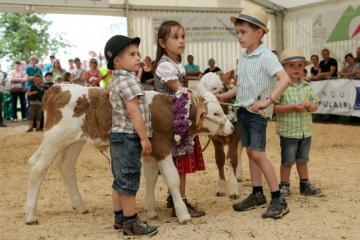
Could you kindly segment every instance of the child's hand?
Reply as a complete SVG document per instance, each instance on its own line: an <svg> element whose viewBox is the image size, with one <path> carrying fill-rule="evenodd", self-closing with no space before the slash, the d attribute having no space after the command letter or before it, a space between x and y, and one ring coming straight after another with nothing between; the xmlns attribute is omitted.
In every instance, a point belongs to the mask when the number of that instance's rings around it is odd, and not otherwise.
<svg viewBox="0 0 360 240"><path fill-rule="evenodd" d="M306 110L309 110L311 107L311 103L309 102L304 102L304 106Z"/></svg>
<svg viewBox="0 0 360 240"><path fill-rule="evenodd" d="M217 94L215 95L216 97L219 101L220 102L226 102L228 98L227 98L225 94Z"/></svg>
<svg viewBox="0 0 360 240"><path fill-rule="evenodd" d="M258 112L263 109L267 108L271 103L271 100L270 102L267 98L266 100L260 101L255 102L251 107L251 110L254 112Z"/></svg>
<svg viewBox="0 0 360 240"><path fill-rule="evenodd" d="M297 112L301 112L305 111L305 105L303 104L294 104L294 110Z"/></svg>
<svg viewBox="0 0 360 240"><path fill-rule="evenodd" d="M142 151L142 155L145 156L149 156L151 154L152 150L152 146L148 138L147 138L143 140L141 140Z"/></svg>

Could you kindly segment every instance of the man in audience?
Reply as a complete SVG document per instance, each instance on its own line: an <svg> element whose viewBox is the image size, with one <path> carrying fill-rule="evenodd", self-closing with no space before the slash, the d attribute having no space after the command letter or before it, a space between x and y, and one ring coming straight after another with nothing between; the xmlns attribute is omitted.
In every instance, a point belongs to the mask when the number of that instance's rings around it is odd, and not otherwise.
<svg viewBox="0 0 360 240"><path fill-rule="evenodd" d="M72 79L72 83L78 84L84 86L85 86L85 71L82 67L81 65L82 65L81 61L77 56L74 60L75 65L75 69L72 73L73 77Z"/></svg>
<svg viewBox="0 0 360 240"><path fill-rule="evenodd" d="M321 53L323 58L319 65L319 72L317 76L317 77L321 79L325 79L330 78L337 77L337 73L338 65L336 59L330 57L330 51L327 49L323 49Z"/></svg>
<svg viewBox="0 0 360 240"><path fill-rule="evenodd" d="M39 75L43 76L42 71L37 65L38 61L38 58L34 56L32 56L30 60L30 65L26 67L25 71L26 77L27 81L26 79L25 85L26 91L28 88L29 90L31 86L34 85L34 76Z"/></svg>
<svg viewBox="0 0 360 240"><path fill-rule="evenodd" d="M342 71L338 73L339 77L350 78L354 77L356 73L360 70L360 63L356 63L352 53L347 53L349 54L346 54L344 63Z"/></svg>
<svg viewBox="0 0 360 240"><path fill-rule="evenodd" d="M6 126L3 121L3 111L2 107L3 103L2 98L3 100L3 87L5 82L6 74L6 73L1 70L1 64L0 66L0 127L6 127Z"/></svg>
<svg viewBox="0 0 360 240"><path fill-rule="evenodd" d="M189 79L198 79L200 77L201 73L199 66L194 64L194 57L192 55L188 55L187 58L188 63L189 64L185 65L186 74Z"/></svg>

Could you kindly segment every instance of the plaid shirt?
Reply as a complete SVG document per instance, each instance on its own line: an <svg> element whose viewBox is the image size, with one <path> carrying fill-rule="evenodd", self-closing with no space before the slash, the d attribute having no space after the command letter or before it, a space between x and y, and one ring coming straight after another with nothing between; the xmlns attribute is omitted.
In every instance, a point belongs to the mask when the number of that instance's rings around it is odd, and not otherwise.
<svg viewBox="0 0 360 240"><path fill-rule="evenodd" d="M276 113L276 118L277 134L283 137L291 138L295 138L299 139L309 137L312 135L312 114L307 111L301 112L297 112L293 112L285 113ZM279 99L277 104L285 105L290 104L302 103L306 101L309 102L319 104L319 99L310 84L304 80L300 80L299 84L291 84Z"/></svg>
<svg viewBox="0 0 360 240"><path fill-rule="evenodd" d="M150 119L150 115L144 103L144 91L139 80L131 73L127 71L123 70L115 70L113 76L113 78L109 85L109 96L112 107L112 132L136 133L135 129L127 113L126 108L126 102L136 97L139 97L139 103L138 105L146 126L148 132L148 136L150 136L150 128L151 124Z"/></svg>

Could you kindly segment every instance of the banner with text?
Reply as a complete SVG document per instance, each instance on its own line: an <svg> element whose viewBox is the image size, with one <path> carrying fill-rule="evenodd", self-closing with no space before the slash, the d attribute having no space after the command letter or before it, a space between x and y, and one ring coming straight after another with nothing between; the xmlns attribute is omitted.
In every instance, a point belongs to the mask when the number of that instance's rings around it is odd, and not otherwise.
<svg viewBox="0 0 360 240"><path fill-rule="evenodd" d="M234 29L233 23L229 19L232 14L224 14L222 15L196 16L182 16L160 17L153 17L153 24L155 35L155 44L158 29L162 22L169 20L174 20L179 22L185 28L186 32L186 42L208 42L215 41L228 42L237 41L236 35Z"/></svg>
<svg viewBox="0 0 360 240"><path fill-rule="evenodd" d="M312 16L313 23L312 24L312 35L314 44L321 44L327 42L332 42L348 40L357 37L360 32L360 4L356 4L352 5L346 5L342 7L337 7L332 9L326 10L320 10L315 12Z"/></svg>
<svg viewBox="0 0 360 240"><path fill-rule="evenodd" d="M319 106L316 113L323 114L330 114L352 116L360 117L360 80L342 79L337 79L335 80L313 81L311 84L318 96L320 100Z"/></svg>

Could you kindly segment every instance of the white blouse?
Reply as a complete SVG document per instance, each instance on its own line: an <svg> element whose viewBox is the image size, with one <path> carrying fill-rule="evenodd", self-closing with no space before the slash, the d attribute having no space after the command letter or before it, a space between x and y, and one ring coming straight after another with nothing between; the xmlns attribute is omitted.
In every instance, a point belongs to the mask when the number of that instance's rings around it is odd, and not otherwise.
<svg viewBox="0 0 360 240"><path fill-rule="evenodd" d="M183 75L187 74L185 69L181 63L177 63L175 62L167 56L165 55L164 54L160 60L160 64L157 67L156 71L156 75L160 78L161 81L167 82L170 80L179 80L179 72Z"/></svg>

